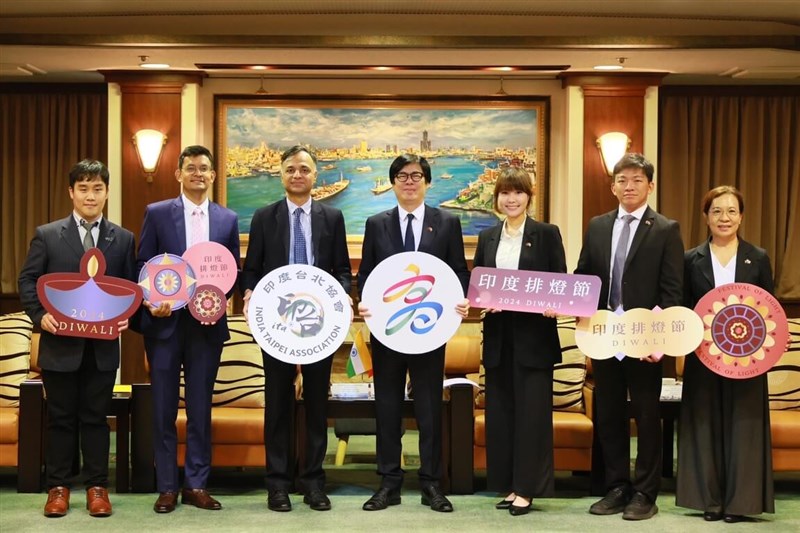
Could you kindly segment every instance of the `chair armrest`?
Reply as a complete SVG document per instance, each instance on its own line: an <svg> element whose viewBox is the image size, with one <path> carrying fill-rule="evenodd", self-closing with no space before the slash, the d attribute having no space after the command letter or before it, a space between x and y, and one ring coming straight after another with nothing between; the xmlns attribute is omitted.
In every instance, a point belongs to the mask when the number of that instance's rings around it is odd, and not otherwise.
<svg viewBox="0 0 800 533"><path fill-rule="evenodd" d="M594 386L593 382L586 382L583 387L583 394L584 408L586 416L593 420L594 420Z"/></svg>
<svg viewBox="0 0 800 533"><path fill-rule="evenodd" d="M45 419L45 400L43 383L39 380L25 380L20 387L18 453L17 465L18 469L17 491L32 493L41 492L41 479L43 460L44 427Z"/></svg>

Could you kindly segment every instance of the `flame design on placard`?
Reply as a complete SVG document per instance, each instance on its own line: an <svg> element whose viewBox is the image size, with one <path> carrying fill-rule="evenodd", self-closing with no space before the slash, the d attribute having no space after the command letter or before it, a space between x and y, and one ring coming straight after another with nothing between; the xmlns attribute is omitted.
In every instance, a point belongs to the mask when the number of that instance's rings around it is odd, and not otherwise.
<svg viewBox="0 0 800 533"><path fill-rule="evenodd" d="M387 288L383 295L383 302L392 302L402 297L404 303L409 304L393 314L387 321L385 335L392 335L400 331L410 323L410 328L413 333L423 334L431 330L442 315L443 307L439 302L424 302L431 292L436 281L435 276L424 274L420 275L420 268L413 263L408 265L404 271L413 275Z"/></svg>

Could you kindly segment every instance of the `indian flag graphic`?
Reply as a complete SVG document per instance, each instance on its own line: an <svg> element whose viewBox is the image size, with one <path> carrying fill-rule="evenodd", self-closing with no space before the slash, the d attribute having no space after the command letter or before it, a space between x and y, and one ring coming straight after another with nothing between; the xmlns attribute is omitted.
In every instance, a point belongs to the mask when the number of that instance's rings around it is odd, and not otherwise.
<svg viewBox="0 0 800 533"><path fill-rule="evenodd" d="M372 364L371 355L364 340L361 328L358 328L353 337L353 345L350 352L346 370L347 376L351 378L364 373L368 373L372 377Z"/></svg>

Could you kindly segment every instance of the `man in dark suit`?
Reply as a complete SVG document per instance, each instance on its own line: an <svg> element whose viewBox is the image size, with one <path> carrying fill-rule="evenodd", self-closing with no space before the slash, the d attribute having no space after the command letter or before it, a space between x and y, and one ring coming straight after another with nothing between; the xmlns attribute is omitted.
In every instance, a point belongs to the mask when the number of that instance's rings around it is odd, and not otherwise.
<svg viewBox="0 0 800 533"><path fill-rule="evenodd" d="M155 513L173 512L177 503L178 480L176 419L179 399L180 370L184 370L186 413L187 411L185 475L180 502L215 511L221 508L220 503L209 495L206 486L211 464L211 400L223 344L229 337L226 316L215 323L200 323L184 308L172 313L168 301L156 306L145 301L146 307L140 314L149 366L153 395L154 445L158 498L154 506ZM208 192L216 176L213 166L213 157L207 148L195 145L185 148L179 158L175 175L183 191L179 197L151 204L146 208L137 257L139 269L152 257L166 253L181 256L189 246L210 240L224 245L239 263L239 239L237 215L232 211L208 200Z"/></svg>
<svg viewBox="0 0 800 533"><path fill-rule="evenodd" d="M83 458L83 473L87 496L87 508L91 516L108 516L113 512L108 497L109 428L106 417L110 411L112 394L120 359L119 341L56 335L58 322L43 306L37 294L37 279L46 273L79 272L81 260L86 250L96 245L105 257L107 275L135 281L134 237L131 232L106 220L102 214L108 194L109 172L101 162L86 159L76 164L70 171L69 193L73 203L73 213L64 219L38 227L19 277L19 289L22 305L34 324L41 326L42 331L39 349L39 362L47 398L47 445L45 456L48 496L44 511L45 516L54 517L65 516L69 507L69 497L74 475L73 466L79 440ZM118 323L119 331L127 329L129 321L125 320Z"/></svg>
<svg viewBox="0 0 800 533"><path fill-rule="evenodd" d="M653 165L640 154L628 153L615 166L611 189L620 202L618 209L591 219L575 273L598 275L603 282L598 307L613 311L681 305L683 286L683 245L678 224L657 213L647 205L647 197L654 190ZM596 385L597 433L605 464L606 497L591 506L590 513L600 515L623 513L623 519L638 520L651 518L658 510L655 502L660 486L661 444L660 398L662 371L660 356L651 355L641 360L626 357L621 361L615 358L592 361ZM638 447L634 475L631 480L629 461L629 421L626 406L629 393L631 412L636 421L638 433Z"/></svg>
<svg viewBox="0 0 800 533"><path fill-rule="evenodd" d="M281 175L287 198L256 210L252 220L248 247L242 277L246 317L252 292L262 277L274 269L290 264L311 264L333 275L349 294L352 276L342 211L312 200L311 192L317 176L316 157L309 149L296 144L281 155ZM265 440L267 459L268 508L274 511L292 511L288 492L292 484L293 467L290 463L290 412L293 407L294 383L297 372L296 365L285 363L262 351L264 364L266 401L265 418ZM325 475L322 465L327 447L327 404L333 356L314 363L301 366L304 402L306 410L307 460L301 475L305 502L314 510L330 510L331 503L324 491Z"/></svg>
<svg viewBox="0 0 800 533"><path fill-rule="evenodd" d="M406 376L408 371L413 389L416 419L419 430L421 502L435 511L450 512L454 509L439 487L442 470L441 458L442 452L441 419L445 345L425 354L406 354L389 349L371 335L377 427L376 439L378 474L382 476L381 487L362 507L369 511L381 510L401 502L400 494L404 473L400 466L402 429L401 410L404 396ZM459 219L445 211L425 205L424 200L432 179L430 167L425 158L407 153L396 158L390 166L389 177L398 201L397 207L370 217L366 223L358 281L359 294L373 269L386 258L405 251L420 251L433 255L450 265L459 278L465 293L469 280L469 273L464 256L463 238ZM465 298L456 311L466 318L469 308L469 302ZM358 311L365 317L369 317L369 310L361 303Z"/></svg>

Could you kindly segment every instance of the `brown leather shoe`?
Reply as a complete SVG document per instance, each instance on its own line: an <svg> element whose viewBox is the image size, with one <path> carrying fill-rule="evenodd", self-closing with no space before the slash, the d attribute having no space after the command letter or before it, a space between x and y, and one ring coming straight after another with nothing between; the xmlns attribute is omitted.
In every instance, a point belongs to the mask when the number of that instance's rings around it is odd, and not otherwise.
<svg viewBox="0 0 800 533"><path fill-rule="evenodd" d="M158 498L154 505L154 511L157 513L169 513L175 510L177 503L177 499L178 497L177 492L163 492L165 493L160 493Z"/></svg>
<svg viewBox="0 0 800 533"><path fill-rule="evenodd" d="M49 517L60 517L65 516L69 508L70 489L63 486L58 486L49 489L47 501L44 510L44 516Z"/></svg>
<svg viewBox="0 0 800 533"><path fill-rule="evenodd" d="M181 503L194 506L202 509L211 510L220 510L222 506L219 502L212 497L210 495L206 489L193 489L183 488L181 496Z"/></svg>
<svg viewBox="0 0 800 533"><path fill-rule="evenodd" d="M95 486L86 489L86 497L87 499L86 506L91 517L106 517L112 515L112 507L108 496L108 492L106 488L101 486Z"/></svg>

